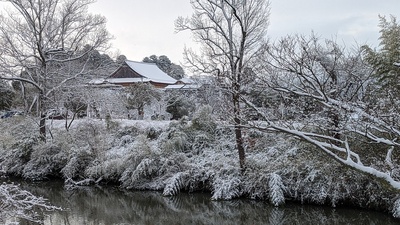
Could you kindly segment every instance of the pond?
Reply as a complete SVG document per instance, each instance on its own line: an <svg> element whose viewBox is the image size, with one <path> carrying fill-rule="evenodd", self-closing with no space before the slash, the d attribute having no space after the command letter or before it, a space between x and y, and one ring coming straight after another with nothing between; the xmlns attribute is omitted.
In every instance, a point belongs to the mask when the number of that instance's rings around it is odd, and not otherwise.
<svg viewBox="0 0 400 225"><path fill-rule="evenodd" d="M380 224L390 225L399 224L400 220L396 220L387 214L372 211L348 208L333 208L321 206L304 205L289 203L282 207L274 207L265 202L245 199L241 199L230 201L210 201L210 193L196 193L192 194L182 193L174 197L163 197L160 192L137 191L123 191L115 187L87 187L71 190L65 190L61 182L54 182L32 183L21 182L21 187L37 195L47 198L53 205L60 206L67 210L47 213L45 220L45 225L110 225L114 224L123 225L147 225L186 225L190 224L201 225L226 225L237 224L250 225L267 224L274 225L295 224L299 225L320 224L347 224L351 225Z"/></svg>

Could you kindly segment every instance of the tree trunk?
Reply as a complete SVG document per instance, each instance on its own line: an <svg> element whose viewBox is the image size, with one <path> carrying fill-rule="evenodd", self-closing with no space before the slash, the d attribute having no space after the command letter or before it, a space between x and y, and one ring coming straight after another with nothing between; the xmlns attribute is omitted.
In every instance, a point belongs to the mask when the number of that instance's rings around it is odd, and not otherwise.
<svg viewBox="0 0 400 225"><path fill-rule="evenodd" d="M144 106L139 106L138 109L138 118L139 120L143 120L144 118Z"/></svg>
<svg viewBox="0 0 400 225"><path fill-rule="evenodd" d="M40 118L39 125L39 130L40 140L44 142L46 142L46 113L44 100L43 91L41 91L40 95L39 93L39 98L37 103L38 105L38 110Z"/></svg>
<svg viewBox="0 0 400 225"><path fill-rule="evenodd" d="M40 118L39 127L40 139L41 141L46 142L46 116L42 111Z"/></svg>
<svg viewBox="0 0 400 225"><path fill-rule="evenodd" d="M233 93L234 116L234 128L235 132L236 146L238 151L240 168L244 171L245 169L245 150L243 144L242 130L240 116L240 104L239 106L240 101L239 96L240 98L239 93L235 91L235 93Z"/></svg>

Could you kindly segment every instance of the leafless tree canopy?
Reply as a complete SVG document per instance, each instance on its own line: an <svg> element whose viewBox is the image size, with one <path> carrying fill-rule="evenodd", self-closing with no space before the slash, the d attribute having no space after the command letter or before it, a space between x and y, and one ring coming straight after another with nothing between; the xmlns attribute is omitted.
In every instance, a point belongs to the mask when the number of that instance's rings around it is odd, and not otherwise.
<svg viewBox="0 0 400 225"><path fill-rule="evenodd" d="M195 12L190 19L181 17L176 20L176 27L177 31L181 31L188 30L192 32L195 41L201 45L201 53L196 53L189 49L185 49L185 58L186 62L195 73L201 73L212 74L218 77L220 83L229 89L231 94L232 114L235 129L236 143L239 155L239 160L241 168L245 168L245 158L240 117L240 98L244 74L248 68L252 68L251 62L259 53L265 43L266 33L269 15L269 2L264 0L192 0L191 3Z"/></svg>
<svg viewBox="0 0 400 225"><path fill-rule="evenodd" d="M266 37L266 30L269 23L269 2L264 0L250 0L246 1L240 0L192 0L191 2L195 12L191 18L187 18L179 17L176 21L176 31L191 30L195 41L201 45L201 53L196 53L190 49L186 49L185 54L187 62L194 71L201 73L211 73L222 76L227 75L231 78L237 74L231 74L245 67L248 67L251 60L261 48Z"/></svg>
<svg viewBox="0 0 400 225"><path fill-rule="evenodd" d="M263 86L274 90L290 99L297 104L305 103L314 105L313 112L307 112L298 107L298 116L293 118L280 121L272 118L270 113L264 108L257 107L247 100L247 104L255 110L263 118L263 122L252 122L253 126L266 131L281 132L295 136L314 145L335 160L345 165L380 178L384 179L397 189L400 187L399 177L397 173L399 166L392 162L399 157L397 151L400 146L399 140L400 130L397 113L386 113L389 111L396 112L396 106L388 104L384 110L376 106L376 102L370 100L380 91L373 86L376 81L373 77L374 70L363 60L361 49L354 51L347 51L332 40L323 41L313 35L309 37L296 35L284 38L267 48L263 59L264 73L258 78ZM371 147L362 147L360 146L380 144L372 150L365 150ZM374 166L379 162L386 166Z"/></svg>
<svg viewBox="0 0 400 225"><path fill-rule="evenodd" d="M43 117L49 96L58 90L70 80L89 73L85 56L96 50L102 51L108 48L108 42L111 38L105 27L106 20L103 16L89 14L87 10L89 5L95 0L2 0L8 3L10 9L0 15L0 52L2 56L0 60L0 79L19 81L33 85L38 91L37 102L39 114ZM42 119L40 127L44 130L44 123Z"/></svg>

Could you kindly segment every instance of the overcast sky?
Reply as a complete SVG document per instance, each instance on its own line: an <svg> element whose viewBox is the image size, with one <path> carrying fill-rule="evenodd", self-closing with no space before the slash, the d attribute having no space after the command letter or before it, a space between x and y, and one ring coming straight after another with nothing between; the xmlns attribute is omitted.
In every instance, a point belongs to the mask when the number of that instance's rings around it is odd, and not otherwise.
<svg viewBox="0 0 400 225"><path fill-rule="evenodd" d="M378 24L379 20L378 15L395 15L400 21L400 0L270 0L271 6L270 24L267 35L274 40L286 35L295 33L308 34L312 31L321 37L335 39L349 46L355 45L355 43L376 46L378 42L379 32ZM183 61L182 53L185 45L190 46L192 42L190 32L174 33L174 21L179 16L189 16L193 13L189 0L98 0L88 8L91 12L105 16L108 21L107 26L109 31L115 38L112 43L115 50L118 49L120 53L126 55L129 60L141 61L144 57L152 55L167 55L175 64Z"/></svg>
<svg viewBox="0 0 400 225"><path fill-rule="evenodd" d="M296 33L308 34L312 31L323 38L334 38L347 46L355 45L355 43L376 46L379 35L378 23L379 23L378 15L395 15L400 21L400 0L271 0L271 12L268 36L274 40L285 35ZM184 46L192 44L190 33L174 33L174 21L179 16L191 16L192 10L189 0L99 0L90 7L91 12L100 13L108 19L108 29L114 36L113 46L130 59L140 61L145 57L153 54L160 55L167 55L173 62L178 63L183 60L182 54Z"/></svg>

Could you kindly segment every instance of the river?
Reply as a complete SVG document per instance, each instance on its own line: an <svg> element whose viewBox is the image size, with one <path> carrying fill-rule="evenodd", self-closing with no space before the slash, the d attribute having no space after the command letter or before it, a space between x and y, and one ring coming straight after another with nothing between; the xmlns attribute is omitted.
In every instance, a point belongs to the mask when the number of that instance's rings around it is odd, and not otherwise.
<svg viewBox="0 0 400 225"><path fill-rule="evenodd" d="M142 225L229 225L235 224L252 225L264 224L275 225L298 225L321 224L328 225L333 224L342 225L347 224L351 225L382 224L389 225L400 224L400 220L396 220L388 214L372 211L350 208L334 208L322 206L303 205L292 203L287 204L282 207L274 207L265 202L245 199L239 199L231 201L210 201L210 193L196 193L192 194L182 193L174 197L163 197L160 192L138 191L123 191L115 187L87 187L71 190L65 190L60 182L51 181L32 184L21 182L21 187L35 194L46 198L54 205L63 207L65 211L47 212L45 218L45 225Z"/></svg>

